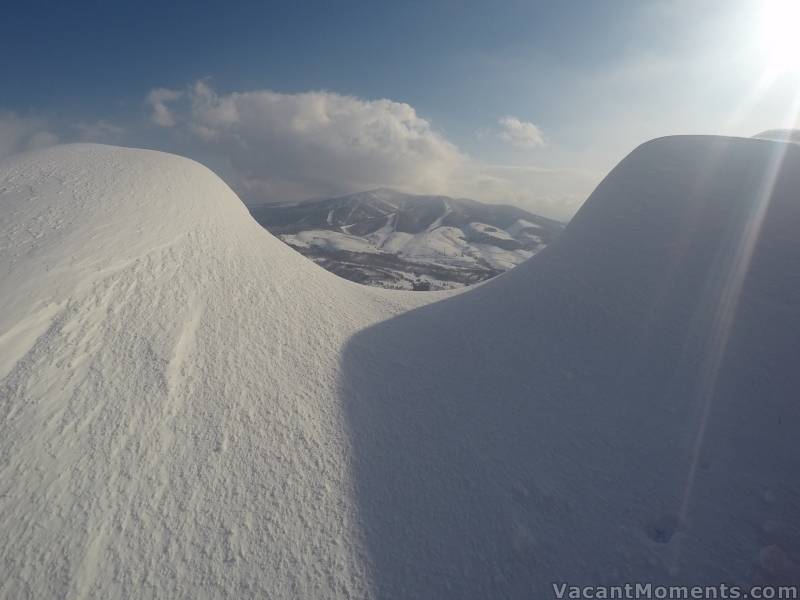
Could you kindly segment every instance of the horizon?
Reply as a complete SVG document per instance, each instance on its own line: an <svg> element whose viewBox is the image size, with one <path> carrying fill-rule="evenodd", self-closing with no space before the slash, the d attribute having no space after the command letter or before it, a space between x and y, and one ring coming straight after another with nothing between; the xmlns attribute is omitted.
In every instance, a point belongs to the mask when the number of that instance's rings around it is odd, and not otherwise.
<svg viewBox="0 0 800 600"><path fill-rule="evenodd" d="M0 97L0 518L0 598L255 598L336 600L617 598L800 598L800 402L800 126L800 0L592 0L577 2L445 0L401 3L142 3L33 1L7 8L0 25L7 90Z"/></svg>
<svg viewBox="0 0 800 600"><path fill-rule="evenodd" d="M800 49L790 25L799 12L797 4L784 0L614 2L606 0L579 5L512 1L493 7L474 2L407 3L397 7L355 2L333 8L320 2L289 6L244 1L223 9L212 3L109 5L97 2L62 5L48 2L13 6L0 25L4 43L0 64L14 84L0 100L0 157L62 142L89 141L169 151L198 160L218 173L247 204L328 198L385 186L409 193L443 195L514 205L544 216L567 221L611 168L639 144L664 135L707 134L749 137L765 130L795 128L800 97L800 66L790 57Z"/></svg>

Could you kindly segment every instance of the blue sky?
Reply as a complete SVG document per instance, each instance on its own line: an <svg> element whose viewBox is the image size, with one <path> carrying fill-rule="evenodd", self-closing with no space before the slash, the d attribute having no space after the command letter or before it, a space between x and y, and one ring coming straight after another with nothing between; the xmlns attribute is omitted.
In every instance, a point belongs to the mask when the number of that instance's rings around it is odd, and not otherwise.
<svg viewBox="0 0 800 600"><path fill-rule="evenodd" d="M638 144L655 136L682 133L753 134L764 129L789 126L800 78L793 64L763 82L775 49L763 22L764 0L603 0L559 2L236 2L26 2L7 7L0 23L0 64L6 83L0 96L0 155L50 143L88 140L165 149L192 156L212 166L249 202L281 200L348 192L362 186L384 185L514 203L566 219L608 169Z"/></svg>

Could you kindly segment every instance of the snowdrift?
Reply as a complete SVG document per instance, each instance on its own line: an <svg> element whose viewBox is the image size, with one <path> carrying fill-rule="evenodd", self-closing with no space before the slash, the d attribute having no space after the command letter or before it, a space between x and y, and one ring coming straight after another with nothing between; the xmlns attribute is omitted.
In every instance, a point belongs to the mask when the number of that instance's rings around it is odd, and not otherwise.
<svg viewBox="0 0 800 600"><path fill-rule="evenodd" d="M0 393L0 598L268 597L356 597L368 595L354 527L355 512L347 463L349 452L337 396L338 359L344 343L355 331L423 300L420 294L377 294L325 272L261 229L232 191L209 170L191 161L164 153L79 144L22 156L0 165L0 281L0 352L4 367Z"/></svg>
<svg viewBox="0 0 800 600"><path fill-rule="evenodd" d="M330 597L419 598L551 597L553 581L596 585L648 580L667 584L796 582L800 557L800 455L797 451L800 318L800 147L750 138L674 137L645 143L608 175L558 241L527 263L462 295L414 294L367 288L338 279L299 256L260 228L225 184L197 163L161 153L89 145L65 146L19 157L0 164L0 275L4 284L0 304L0 551L3 567L0 595L11 597Z"/></svg>
<svg viewBox="0 0 800 600"><path fill-rule="evenodd" d="M592 585L645 581L668 584L787 582L800 580L800 452L797 447L800 338L800 147L766 141L704 137L658 138L638 148L607 176L557 241L528 262L471 291L383 322L356 335L345 350L342 386L354 456L354 475L363 534L373 562L373 581L381 598L554 598L551 582Z"/></svg>

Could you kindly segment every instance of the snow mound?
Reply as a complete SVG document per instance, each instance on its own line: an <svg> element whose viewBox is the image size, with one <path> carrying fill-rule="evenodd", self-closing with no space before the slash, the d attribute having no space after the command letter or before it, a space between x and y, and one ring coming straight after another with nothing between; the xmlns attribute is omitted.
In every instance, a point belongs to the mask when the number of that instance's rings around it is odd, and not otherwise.
<svg viewBox="0 0 800 600"><path fill-rule="evenodd" d="M352 284L322 270L265 232L218 177L192 161L160 153L89 145L57 147L0 163L0 357L0 544L2 597L541 598L554 596L551 581L596 585L643 581L666 583L765 583L796 581L800 559L800 455L797 451L800 317L800 147L750 138L677 137L655 140L637 149L606 177L558 241L520 267L458 295L391 292Z"/></svg>
<svg viewBox="0 0 800 600"><path fill-rule="evenodd" d="M800 453L797 446L800 333L800 147L760 140L705 137L676 137L656 140L639 147L607 176L557 241L528 262L464 294L410 312L358 333L346 349L342 378L364 538L373 561L374 584L381 598L555 598L552 581L580 585L617 585L636 581L682 584L797 582L800 577Z"/></svg>
<svg viewBox="0 0 800 600"><path fill-rule="evenodd" d="M387 294L344 281L314 265L262 229L231 190L214 174L195 162L167 154L92 145L61 146L12 159L0 164L0 279L4 288L0 297L0 458L0 554L3 567L0 596L9 598L256 597L365 597L368 583L360 556L347 463L348 439L343 435L337 392L338 361L342 346L355 331L421 301L420 294Z"/></svg>

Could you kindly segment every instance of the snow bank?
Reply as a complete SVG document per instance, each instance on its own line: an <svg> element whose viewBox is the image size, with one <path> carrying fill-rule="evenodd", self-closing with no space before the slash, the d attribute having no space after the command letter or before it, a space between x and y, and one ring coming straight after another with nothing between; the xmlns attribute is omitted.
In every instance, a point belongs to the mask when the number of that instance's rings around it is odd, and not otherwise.
<svg viewBox="0 0 800 600"><path fill-rule="evenodd" d="M553 581L600 584L651 579L669 583L792 582L800 559L800 455L797 451L800 307L800 147L761 140L679 137L650 141L630 155L607 177L557 242L516 269L456 296L389 292L345 282L313 265L261 229L219 178L192 161L160 153L86 145L56 147L0 164L0 351L0 552L3 568L0 597L547 598Z"/></svg>
<svg viewBox="0 0 800 600"><path fill-rule="evenodd" d="M552 581L598 585L642 581L692 584L797 582L800 577L800 453L797 446L800 337L800 147L764 141L702 137L656 139L634 151L602 182L559 240L530 261L466 293L377 324L353 337L343 358L342 385L354 455L354 475L363 534L373 562L374 584L381 598L553 598Z"/></svg>
<svg viewBox="0 0 800 600"><path fill-rule="evenodd" d="M0 596L9 598L258 597L360 597L369 593L354 523L355 512L348 469L349 440L343 432L336 388L340 348L355 331L424 299L425 295L379 293L328 274L264 231L221 179L197 163L167 154L90 145L62 146L9 160L0 165L0 281L0 352L4 368L0 391L0 550L2 569Z"/></svg>

